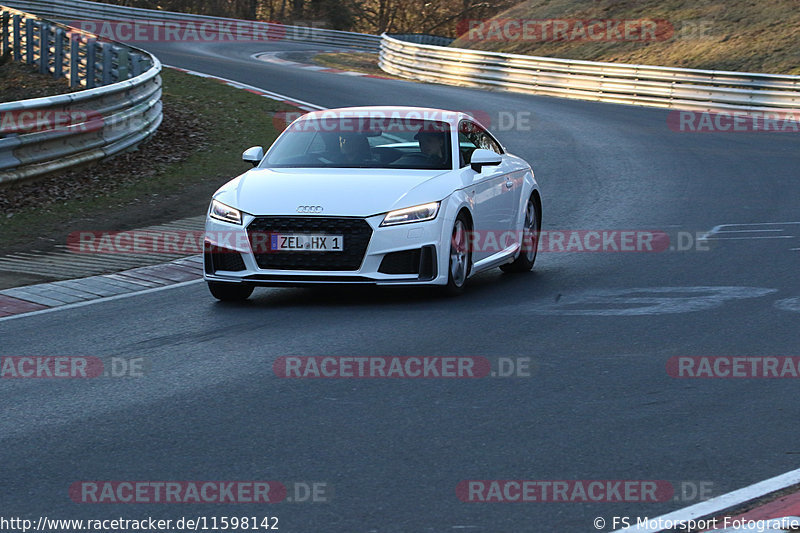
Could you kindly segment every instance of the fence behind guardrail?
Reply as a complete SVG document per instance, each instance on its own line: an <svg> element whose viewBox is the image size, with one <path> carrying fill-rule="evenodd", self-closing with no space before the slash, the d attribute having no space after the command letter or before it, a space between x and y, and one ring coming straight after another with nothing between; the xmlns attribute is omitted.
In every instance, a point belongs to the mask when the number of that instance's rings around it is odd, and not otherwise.
<svg viewBox="0 0 800 533"><path fill-rule="evenodd" d="M70 93L13 102L0 103L0 183L14 181L105 158L133 147L154 133L162 120L160 65L158 59L141 50L123 44L101 40L95 35L43 19L36 16L0 5L0 52L4 58L32 65L42 74L68 79L71 87L85 89Z"/></svg>

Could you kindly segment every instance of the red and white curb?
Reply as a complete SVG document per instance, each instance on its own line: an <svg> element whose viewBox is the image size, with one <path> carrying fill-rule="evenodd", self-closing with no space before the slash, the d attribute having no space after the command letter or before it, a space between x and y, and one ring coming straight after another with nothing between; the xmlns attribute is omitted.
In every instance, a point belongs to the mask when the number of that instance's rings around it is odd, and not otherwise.
<svg viewBox="0 0 800 533"><path fill-rule="evenodd" d="M235 88L245 90L252 93L266 98L297 107L305 111L322 110L326 108L308 102L246 84L225 78L169 65L163 65L165 67L191 75L213 80Z"/></svg>
<svg viewBox="0 0 800 533"><path fill-rule="evenodd" d="M703 531L719 533L748 532L771 533L795 532L800 531L800 468L749 486L655 518L649 518L641 523L617 530L618 533L677 531ZM790 493L772 498L768 495L777 494L790 488ZM755 503L762 499L763 503Z"/></svg>
<svg viewBox="0 0 800 533"><path fill-rule="evenodd" d="M162 264L140 267L114 273L75 279L0 290L0 321L34 313L39 313L58 308L71 308L97 300L116 298L137 293L197 282L201 280L203 271L202 256L197 255Z"/></svg>
<svg viewBox="0 0 800 533"><path fill-rule="evenodd" d="M321 72L358 77L381 79L394 79L387 76L384 76L340 69L311 64L297 62L280 58L278 55L286 52L263 52L250 55L250 57L257 60L289 67ZM332 50L330 51L322 51L319 53L338 52L341 50Z"/></svg>
<svg viewBox="0 0 800 533"><path fill-rule="evenodd" d="M725 533L731 533L739 531L745 531L767 533L800 532L800 492L785 496L741 514L730 516L716 517L716 525L723 525L724 529L707 530L708 532ZM724 527L728 524L732 527Z"/></svg>

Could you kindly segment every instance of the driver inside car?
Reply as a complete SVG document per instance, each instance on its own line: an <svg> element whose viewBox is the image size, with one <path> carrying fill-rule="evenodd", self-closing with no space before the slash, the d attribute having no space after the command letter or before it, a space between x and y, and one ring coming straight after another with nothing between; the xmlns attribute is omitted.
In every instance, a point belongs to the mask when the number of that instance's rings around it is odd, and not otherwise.
<svg viewBox="0 0 800 533"><path fill-rule="evenodd" d="M445 163L445 148L446 138L445 133L423 128L415 135L414 139L418 141L421 153L429 159L431 163L437 166L441 165Z"/></svg>
<svg viewBox="0 0 800 533"><path fill-rule="evenodd" d="M363 165L375 161L367 137L363 135L355 133L341 133L339 136L339 150L342 156L342 163L349 164Z"/></svg>
<svg viewBox="0 0 800 533"><path fill-rule="evenodd" d="M448 146L449 133L441 128L431 124L424 124L417 132L414 136L414 140L418 141L419 151L405 154L401 157L391 163L392 166L405 167L416 167L430 169L446 169L450 167L449 151Z"/></svg>

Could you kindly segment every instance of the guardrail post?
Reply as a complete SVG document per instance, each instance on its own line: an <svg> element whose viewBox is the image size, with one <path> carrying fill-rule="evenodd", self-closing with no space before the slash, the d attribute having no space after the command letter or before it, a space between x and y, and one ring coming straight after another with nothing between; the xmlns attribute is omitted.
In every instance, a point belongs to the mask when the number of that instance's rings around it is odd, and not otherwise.
<svg viewBox="0 0 800 533"><path fill-rule="evenodd" d="M129 67L131 59L128 48L124 47L117 50L117 81L125 80L129 78Z"/></svg>
<svg viewBox="0 0 800 533"><path fill-rule="evenodd" d="M80 46L79 35L70 32L69 37L70 50L69 53L69 84L72 89L80 83L80 74L79 70L80 66Z"/></svg>
<svg viewBox="0 0 800 533"><path fill-rule="evenodd" d="M18 15L13 15L13 51L14 61L19 62L21 59L21 25L20 23L22 18Z"/></svg>
<svg viewBox="0 0 800 533"><path fill-rule="evenodd" d="M101 68L101 85L109 85L112 81L112 71L113 67L112 62L112 45L107 42L100 42L102 63Z"/></svg>
<svg viewBox="0 0 800 533"><path fill-rule="evenodd" d="M45 74L49 72L49 40L50 26L45 22L41 22L39 25L39 70L40 73Z"/></svg>
<svg viewBox="0 0 800 533"><path fill-rule="evenodd" d="M10 53L10 49L9 47L10 43L9 34L10 14L4 11L2 14L2 43L0 43L0 46L2 46L2 57L7 57Z"/></svg>
<svg viewBox="0 0 800 533"><path fill-rule="evenodd" d="M86 88L95 88L96 68L96 47L97 43L95 38L88 38L86 44L86 75L85 79L86 83Z"/></svg>
<svg viewBox="0 0 800 533"><path fill-rule="evenodd" d="M139 76L142 72L142 63L143 59L140 54L134 52L130 54L131 69L133 77Z"/></svg>
<svg viewBox="0 0 800 533"><path fill-rule="evenodd" d="M64 54L64 48L65 32L63 28L56 28L54 35L54 65L53 74L54 78L59 79L64 76L63 66Z"/></svg>
<svg viewBox="0 0 800 533"><path fill-rule="evenodd" d="M34 20L29 18L25 20L25 42L26 48L25 57L27 65L33 64L34 60Z"/></svg>

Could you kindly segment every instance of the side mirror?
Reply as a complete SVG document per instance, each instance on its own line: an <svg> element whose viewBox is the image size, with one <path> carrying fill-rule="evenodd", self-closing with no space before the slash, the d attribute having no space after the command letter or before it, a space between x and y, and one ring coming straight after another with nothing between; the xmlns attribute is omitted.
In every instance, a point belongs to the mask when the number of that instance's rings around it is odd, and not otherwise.
<svg viewBox="0 0 800 533"><path fill-rule="evenodd" d="M254 167L258 165L264 156L264 149L260 146L254 146L244 151L242 155L242 160L245 162L250 162Z"/></svg>
<svg viewBox="0 0 800 533"><path fill-rule="evenodd" d="M484 166L499 166L502 160L501 155L487 149L477 149L473 151L470 160L471 167L474 171L479 173L482 172Z"/></svg>

